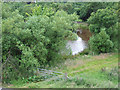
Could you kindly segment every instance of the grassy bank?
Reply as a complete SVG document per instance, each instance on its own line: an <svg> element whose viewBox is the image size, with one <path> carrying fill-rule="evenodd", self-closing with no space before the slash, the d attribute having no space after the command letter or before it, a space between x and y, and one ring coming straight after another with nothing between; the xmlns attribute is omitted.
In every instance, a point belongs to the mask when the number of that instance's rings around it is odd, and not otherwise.
<svg viewBox="0 0 120 90"><path fill-rule="evenodd" d="M73 57L72 57L68 59L64 62L60 64L56 65L57 66L53 68L53 67L49 69L53 69L52 70L61 72L66 73L68 78L66 78L66 76L63 75L63 77L65 77L65 79L56 79L58 80L52 79L48 79L44 81L36 82L29 82L23 83L20 79L19 81L15 81L11 82L14 84L10 85L5 85L6 87L13 88L13 87L16 88L97 88L117 88L118 86L118 54L113 54L113 53L111 54L102 54L94 56L86 55L81 55Z"/></svg>

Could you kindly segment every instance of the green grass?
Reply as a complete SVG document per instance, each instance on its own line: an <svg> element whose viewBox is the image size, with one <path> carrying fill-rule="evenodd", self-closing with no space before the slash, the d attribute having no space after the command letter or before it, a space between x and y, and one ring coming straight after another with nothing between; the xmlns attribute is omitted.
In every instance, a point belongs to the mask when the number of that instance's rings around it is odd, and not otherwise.
<svg viewBox="0 0 120 90"><path fill-rule="evenodd" d="M74 57L72 57L68 59L64 62L60 64L56 65L57 67L50 68L50 69L61 72L65 73L66 72L70 78L66 80L63 79L59 80L53 80L49 79L44 81L38 82L34 82L23 83L21 80L17 81L13 81L13 84L10 86L8 87L13 88L13 87L16 88L117 88L118 82L118 63L118 54L102 54L100 55L93 56L87 55L78 55Z"/></svg>

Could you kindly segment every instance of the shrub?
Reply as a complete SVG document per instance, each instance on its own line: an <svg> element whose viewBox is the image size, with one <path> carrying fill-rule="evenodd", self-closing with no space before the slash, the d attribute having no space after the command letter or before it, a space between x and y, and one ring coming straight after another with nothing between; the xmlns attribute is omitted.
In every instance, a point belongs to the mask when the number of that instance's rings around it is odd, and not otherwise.
<svg viewBox="0 0 120 90"><path fill-rule="evenodd" d="M40 4L39 6L36 5L32 10L31 16L32 15L45 15L50 17L51 16L55 14L53 13L55 13L53 8L51 7L49 7L46 5L45 4L43 8ZM29 14L28 13L28 15L29 15Z"/></svg>
<svg viewBox="0 0 120 90"><path fill-rule="evenodd" d="M110 39L109 35L107 34L106 33L103 29L99 34L92 36L89 41L89 47L91 52L96 54L105 53L111 52L113 47L113 43Z"/></svg>
<svg viewBox="0 0 120 90"><path fill-rule="evenodd" d="M97 12L95 13L93 12L88 20L89 25L90 23L89 27L90 33L91 31L94 35L95 36L91 37L90 42L92 43L89 43L91 49L94 49L91 51L95 51L99 53L101 52L102 53L109 52L113 51L114 52L118 50L118 43L117 41L118 35L117 31L118 33L118 24L117 11L115 9L111 8L107 8L105 9L101 9L97 10ZM100 35L101 37L100 33L102 34L102 32L104 33L100 39ZM103 44L104 39L105 41ZM102 38L103 38L103 42L102 39ZM101 30L105 30L103 31ZM102 37L104 37L106 38L104 38Z"/></svg>
<svg viewBox="0 0 120 90"><path fill-rule="evenodd" d="M3 23L2 26L2 45L3 51L2 49L3 58L2 56L3 68L3 81L9 81L13 79L17 79L22 76L27 77L30 75L33 75L33 71L35 70L38 65L38 61L37 60L34 56L32 51L30 47L25 43L24 38L28 38L31 34L30 34L29 30L22 29L22 23L24 23L23 15L22 17L17 10L11 14L15 15L11 17L9 17L1 22ZM6 26L7 24L7 28Z"/></svg>
<svg viewBox="0 0 120 90"><path fill-rule="evenodd" d="M93 12L88 20L88 22L90 25L90 31L93 33L99 33L101 29L102 28L106 28L106 31L108 35L109 33L109 36L112 31L109 30L109 28L110 28L116 24L117 22L117 18L118 20L116 10L109 8L105 8L107 9L100 9L96 11L98 12L95 13Z"/></svg>
<svg viewBox="0 0 120 90"><path fill-rule="evenodd" d="M75 14L69 15L65 12L64 11L60 11L56 12L56 14L50 17L49 18L46 14L42 15L38 15L29 16L26 21L24 21L24 17L21 15L20 15L18 10L16 10L10 14L12 14L12 16L5 18L2 21L2 41L3 51L2 49L3 56L2 60L3 64L3 81L7 82L7 83L14 79L16 79L24 77L24 78L29 77L34 75L34 71L39 67L45 67L47 63L48 64L51 65L51 63L59 61L61 58L61 54L59 53L66 45L66 41L65 37L68 36L68 32L71 31L76 30L76 28L73 22L77 19L77 16ZM7 24L7 28L6 26Z"/></svg>
<svg viewBox="0 0 120 90"><path fill-rule="evenodd" d="M85 21L89 18L92 12L95 12L99 9L105 8L107 5L105 3L97 2L86 2L88 3L84 2L82 3L76 3L76 6L78 6L78 8L75 7L75 11L76 9L78 16L79 14L79 18ZM96 6L97 6L97 7L96 8Z"/></svg>

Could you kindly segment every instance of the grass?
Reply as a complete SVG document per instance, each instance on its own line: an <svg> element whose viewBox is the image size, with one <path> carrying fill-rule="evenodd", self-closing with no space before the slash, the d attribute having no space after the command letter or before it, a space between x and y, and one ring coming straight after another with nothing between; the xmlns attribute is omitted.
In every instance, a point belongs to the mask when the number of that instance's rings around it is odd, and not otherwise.
<svg viewBox="0 0 120 90"><path fill-rule="evenodd" d="M56 80L48 79L44 81L38 82L30 82L24 83L20 80L16 81L13 81L13 84L9 86L7 86L5 87L14 88L12 87L17 88L117 88L118 86L118 54L102 54L100 55L93 56L87 55L78 55L74 57L72 57L68 59L64 62L60 64L56 65L56 67L50 68L50 69L61 72L66 73L70 77L66 80L64 79Z"/></svg>

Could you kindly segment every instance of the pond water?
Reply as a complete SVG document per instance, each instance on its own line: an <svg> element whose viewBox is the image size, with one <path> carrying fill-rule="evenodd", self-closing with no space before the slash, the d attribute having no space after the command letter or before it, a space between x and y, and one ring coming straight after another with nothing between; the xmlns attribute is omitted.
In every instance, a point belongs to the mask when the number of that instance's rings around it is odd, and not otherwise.
<svg viewBox="0 0 120 90"><path fill-rule="evenodd" d="M72 56L73 55L77 54L81 52L85 49L87 48L89 37L90 39L91 33L88 31L90 30L77 30L77 34L78 36L77 40L73 41L68 41L67 46L67 48L70 48L72 52Z"/></svg>
<svg viewBox="0 0 120 90"><path fill-rule="evenodd" d="M82 52L86 47L87 49L87 44L84 40L83 41L81 37L78 37L78 39L74 41L68 41L67 46L67 48L70 48L72 52L72 55L79 54L77 53Z"/></svg>

